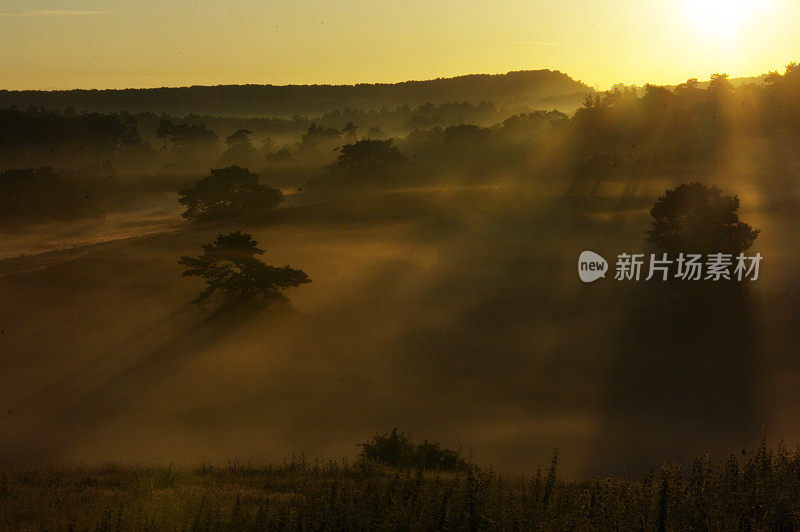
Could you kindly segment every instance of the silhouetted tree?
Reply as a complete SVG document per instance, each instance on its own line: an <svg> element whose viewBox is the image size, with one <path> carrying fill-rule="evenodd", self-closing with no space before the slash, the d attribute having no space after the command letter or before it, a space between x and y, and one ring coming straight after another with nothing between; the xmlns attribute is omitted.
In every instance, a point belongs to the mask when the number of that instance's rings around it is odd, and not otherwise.
<svg viewBox="0 0 800 532"><path fill-rule="evenodd" d="M158 129L156 131L156 135L161 138L163 138L165 151L167 147L167 142L175 126L172 121L166 118L161 118Z"/></svg>
<svg viewBox="0 0 800 532"><path fill-rule="evenodd" d="M321 157L341 143L341 132L333 128L317 127L315 123L312 123L307 130L301 137L298 148L301 153L308 157Z"/></svg>
<svg viewBox="0 0 800 532"><path fill-rule="evenodd" d="M24 110L13 108L0 110L0 164L5 169L17 167L21 168L56 165L61 168L77 165L85 167L89 165L103 165L115 157L141 153L146 147L139 134L137 123L133 116L127 113L102 114L98 113L76 113L74 109L64 112L30 107Z"/></svg>
<svg viewBox="0 0 800 532"><path fill-rule="evenodd" d="M267 163L272 165L281 166L292 166L297 163L296 159L288 148L284 147L274 152L268 154L266 158Z"/></svg>
<svg viewBox="0 0 800 532"><path fill-rule="evenodd" d="M212 169L210 174L196 183L192 188L181 191L179 202L187 208L181 215L192 222L199 222L229 219L250 219L262 216L274 210L282 200L282 191L258 183L258 175L236 165L226 168Z"/></svg>
<svg viewBox="0 0 800 532"><path fill-rule="evenodd" d="M712 93L716 92L725 93L729 93L733 91L733 86L730 81L728 74L724 73L713 73L710 77L708 88Z"/></svg>
<svg viewBox="0 0 800 532"><path fill-rule="evenodd" d="M235 132L226 138L227 149L221 155L219 160L221 165L232 165L236 164L240 165L249 166L257 163L257 152L252 143L250 137L252 130L246 129L240 129Z"/></svg>
<svg viewBox="0 0 800 532"><path fill-rule="evenodd" d="M214 242L202 246L203 253L197 257L182 256L178 262L188 268L182 275L201 277L206 283L206 287L192 303L198 304L211 303L218 308L226 308L247 303L288 303L288 299L282 291L312 281L303 271L286 266L280 267L268 265L260 261L255 255L264 255L264 250L258 248L258 243L248 234L237 231L226 235L219 235Z"/></svg>
<svg viewBox="0 0 800 532"><path fill-rule="evenodd" d="M352 122L348 122L342 130L346 142L354 142L357 138L357 126Z"/></svg>
<svg viewBox="0 0 800 532"><path fill-rule="evenodd" d="M6 170L0 173L0 225L5 225L1 222L20 223L33 223L57 220L65 221L98 214L88 197L80 193L76 187L60 178L49 167Z"/></svg>
<svg viewBox="0 0 800 532"><path fill-rule="evenodd" d="M738 196L724 196L718 187L708 187L699 183L683 184L661 196L651 210L652 228L646 232L647 241L670 253L739 253L749 248L760 233L747 224L739 220L738 213L740 202Z"/></svg>
<svg viewBox="0 0 800 532"><path fill-rule="evenodd" d="M615 329L616 343L608 374L602 441L598 443L598 467L605 471L644 466L667 458L688 460L700 442L708 449L728 449L746 442L753 434L759 410L755 369L763 347L758 344L751 297L747 284L738 282L693 281L682 283L645 282L637 284L626 300L623 320ZM693 183L681 185L659 197L652 210L653 228L646 233L646 241L673 255L679 253L738 253L750 247L759 232L738 219L739 199L735 196L725 196L718 188Z"/></svg>
<svg viewBox="0 0 800 532"><path fill-rule="evenodd" d="M226 144L229 146L240 144L247 144L251 145L251 142L249 136L253 133L252 130L246 129L240 129L235 132L226 138Z"/></svg>
<svg viewBox="0 0 800 532"><path fill-rule="evenodd" d="M206 124L201 124L182 122L177 123L166 117L160 120L156 135L160 137L164 138L166 147L166 139L170 139L175 155L180 157L186 159L197 153L207 153L216 151L218 138L215 132L206 128Z"/></svg>
<svg viewBox="0 0 800 532"><path fill-rule="evenodd" d="M184 123L174 126L170 133L170 137L175 147L175 151L178 155L186 157L197 151L210 149L211 146L216 146L218 138L215 132L208 130L204 124L193 124Z"/></svg>
<svg viewBox="0 0 800 532"><path fill-rule="evenodd" d="M331 169L357 173L367 173L380 171L405 160L404 156L393 144L393 140L372 140L366 139L342 146L336 161Z"/></svg>

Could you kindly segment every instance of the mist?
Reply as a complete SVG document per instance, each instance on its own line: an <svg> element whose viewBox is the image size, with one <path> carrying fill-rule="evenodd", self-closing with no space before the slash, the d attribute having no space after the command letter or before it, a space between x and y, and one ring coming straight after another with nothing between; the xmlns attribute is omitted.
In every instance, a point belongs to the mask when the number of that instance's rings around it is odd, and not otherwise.
<svg viewBox="0 0 800 532"><path fill-rule="evenodd" d="M444 123L391 117L378 133L373 122L329 123L306 118L291 129L250 128L231 119L163 116L141 126L124 115L109 115L139 135L81 142L60 159L42 142L6 168L53 167L54 176L79 190L68 201L92 206L58 218L50 207L3 218L0 304L0 463L17 465L123 462L130 463L275 462L295 454L334 459L356 456L358 442L395 427L467 452L476 462L507 471L535 472L558 449L566 476L637 473L662 460L690 461L695 452L736 453L762 439L800 441L795 389L799 370L800 255L798 251L798 139L793 116L776 111L795 94L796 68L764 85L713 85L612 92L589 99L575 114L533 110L500 117L493 124L472 120L477 104L459 108L469 117ZM579 252L591 249L612 262L618 254L651 252L645 240L652 205L667 190L689 181L715 185L741 199L739 216L761 232L752 248L764 257L759 281L710 293L668 294L656 283L603 281L584 285L575 272ZM236 229L250 233L265 251L264 262L301 268L313 281L288 291L292 308L214 314L190 304L203 283L183 276L178 257L198 254L202 245ZM284 194L281 206L262 218L194 224L183 219L177 195L216 167L245 166ZM343 148L367 141L368 157Z"/></svg>

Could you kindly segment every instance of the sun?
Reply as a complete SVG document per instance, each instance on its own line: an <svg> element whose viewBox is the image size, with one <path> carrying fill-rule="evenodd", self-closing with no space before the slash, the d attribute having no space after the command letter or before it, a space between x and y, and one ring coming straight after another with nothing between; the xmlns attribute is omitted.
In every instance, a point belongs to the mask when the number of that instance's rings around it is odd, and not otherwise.
<svg viewBox="0 0 800 532"><path fill-rule="evenodd" d="M709 37L734 40L741 28L755 12L763 6L765 0L681 0L683 14L698 32Z"/></svg>

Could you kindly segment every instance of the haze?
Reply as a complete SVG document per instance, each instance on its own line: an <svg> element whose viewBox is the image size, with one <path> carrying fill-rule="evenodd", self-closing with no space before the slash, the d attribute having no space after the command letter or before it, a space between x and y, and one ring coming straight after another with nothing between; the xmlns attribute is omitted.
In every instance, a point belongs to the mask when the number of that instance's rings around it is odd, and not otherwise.
<svg viewBox="0 0 800 532"><path fill-rule="evenodd" d="M591 2L512 1L491 5L475 0L459 2L369 2L364 0L284 2L193 2L186 0L163 2L6 0L0 4L0 69L3 89L116 88L257 83L286 84L389 82L473 73L493 73L524 69L557 68L601 90L615 83L677 83L691 77L706 78L714 72L726 72L733 77L779 70L800 46L800 36L795 30L800 20L800 6L789 0L756 1L678 0Z"/></svg>

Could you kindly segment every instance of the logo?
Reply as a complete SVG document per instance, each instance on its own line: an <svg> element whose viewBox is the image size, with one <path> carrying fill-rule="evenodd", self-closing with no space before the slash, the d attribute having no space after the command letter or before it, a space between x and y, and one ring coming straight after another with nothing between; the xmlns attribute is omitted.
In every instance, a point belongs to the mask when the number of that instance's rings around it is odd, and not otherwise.
<svg viewBox="0 0 800 532"><path fill-rule="evenodd" d="M671 259L666 252L660 255L639 253L620 253L617 258L614 281L649 281L653 279L664 281L678 280L683 281L756 281L759 277L760 264L763 258L759 252L750 257L741 252L737 255L727 253L691 254L680 253ZM584 251L579 255L578 270L580 279L587 284L604 277L609 267L607 261L601 256L591 251Z"/></svg>
<svg viewBox="0 0 800 532"><path fill-rule="evenodd" d="M587 250L582 252L579 257L578 266L578 273L581 280L586 283L590 283L600 278L604 278L605 274L608 270L608 263L604 258L596 253Z"/></svg>

